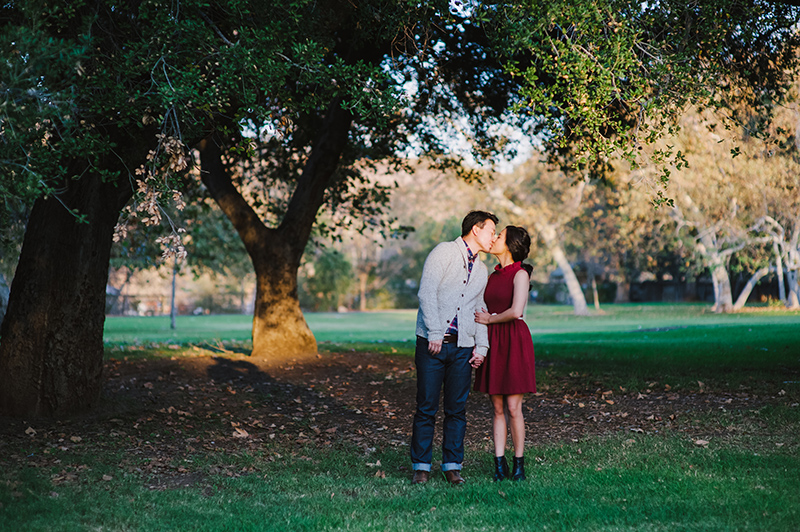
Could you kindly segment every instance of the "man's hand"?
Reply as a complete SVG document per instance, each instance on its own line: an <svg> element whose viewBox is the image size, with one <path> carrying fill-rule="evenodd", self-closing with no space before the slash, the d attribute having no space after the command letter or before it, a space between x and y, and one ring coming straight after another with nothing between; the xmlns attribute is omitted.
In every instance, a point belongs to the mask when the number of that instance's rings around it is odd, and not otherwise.
<svg viewBox="0 0 800 532"><path fill-rule="evenodd" d="M480 355L477 353L477 349L474 349L471 357L468 363L474 368L480 367L485 359L485 355Z"/></svg>
<svg viewBox="0 0 800 532"><path fill-rule="evenodd" d="M433 341L429 340L428 343L428 347L429 353L435 355L441 352L443 341L444 340Z"/></svg>

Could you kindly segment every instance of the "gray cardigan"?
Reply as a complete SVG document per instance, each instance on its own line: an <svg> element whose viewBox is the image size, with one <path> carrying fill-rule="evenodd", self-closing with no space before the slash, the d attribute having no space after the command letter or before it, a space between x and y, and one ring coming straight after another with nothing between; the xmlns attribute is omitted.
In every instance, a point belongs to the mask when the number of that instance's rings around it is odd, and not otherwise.
<svg viewBox="0 0 800 532"><path fill-rule="evenodd" d="M468 281L468 256L466 246L462 238L458 237L455 241L441 243L432 250L425 261L418 294L420 305L417 317L416 334L433 341L442 340L452 318L458 315L458 347L477 347L477 354L486 355L488 348L488 335L486 325L475 323L474 312L480 308L485 308L483 295L487 280L487 268L480 260L476 260Z"/></svg>

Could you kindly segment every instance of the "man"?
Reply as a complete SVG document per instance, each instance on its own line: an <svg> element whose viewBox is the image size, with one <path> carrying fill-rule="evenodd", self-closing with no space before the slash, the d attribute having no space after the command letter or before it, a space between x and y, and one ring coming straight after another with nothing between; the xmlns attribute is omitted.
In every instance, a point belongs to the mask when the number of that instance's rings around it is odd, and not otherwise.
<svg viewBox="0 0 800 532"><path fill-rule="evenodd" d="M478 258L479 252L488 252L496 237L497 216L483 211L471 211L462 221L462 236L451 242L440 243L431 252L425 261L418 295L420 303L417 319L415 362L417 370L417 407L414 417L411 450L411 457L414 473L412 484L426 483L430 478L435 418L439 405L440 389L444 394L444 418L441 468L448 482L457 486L465 482L460 473L463 461L466 424L466 402L470 389L472 368L480 366L488 350L488 336L486 326L475 322L474 315L476 309L484 307L483 295L487 280L487 268Z"/></svg>

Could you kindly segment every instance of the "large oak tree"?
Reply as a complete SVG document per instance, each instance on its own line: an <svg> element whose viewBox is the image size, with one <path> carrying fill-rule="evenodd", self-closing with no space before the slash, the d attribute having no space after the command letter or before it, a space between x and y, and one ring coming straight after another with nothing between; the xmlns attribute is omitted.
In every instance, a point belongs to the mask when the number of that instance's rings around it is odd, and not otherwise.
<svg viewBox="0 0 800 532"><path fill-rule="evenodd" d="M317 36L327 31L331 11L352 9L350 2L325 2L325 10L314 2L177 2L167 7L159 2L106 3L101 1L39 2L7 2L2 8L2 42L6 72L1 83L5 98L0 186L4 199L32 202L27 228L0 334L0 411L14 415L59 415L86 409L97 399L101 385L105 291L112 237L121 212L137 191L133 211L155 222L161 217L158 193L177 194L189 149L216 130L249 118L279 121L265 101L280 101L279 112L289 117L315 106L320 94L338 83L339 107L331 106L330 117L340 124L354 111L369 112L370 106L384 106L386 98L363 98L365 84L379 75L367 65L335 61L323 67L319 59L327 53ZM363 17L383 17L379 4L363 7ZM299 93L292 89L299 79L320 89ZM335 138L335 128L324 134Z"/></svg>

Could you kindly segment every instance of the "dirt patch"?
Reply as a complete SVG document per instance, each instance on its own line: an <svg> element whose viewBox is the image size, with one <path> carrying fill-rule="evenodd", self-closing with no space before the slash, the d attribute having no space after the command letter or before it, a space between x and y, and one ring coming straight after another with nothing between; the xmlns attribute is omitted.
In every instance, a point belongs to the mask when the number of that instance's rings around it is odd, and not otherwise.
<svg viewBox="0 0 800 532"><path fill-rule="evenodd" d="M70 450L119 455L118 471L105 476L135 474L143 477L154 490L204 483L205 477L197 473L192 460L201 453L212 463L204 470L216 475L239 476L253 471L228 465L226 453L264 453L269 460L281 459L281 453L292 452L301 458L306 446L359 448L365 451L389 447L407 447L415 405L416 375L411 358L352 352L323 354L312 360L273 368L233 352L218 357L205 354L144 361L110 360L105 367L107 379L100 405L90 414L62 421L0 419L0 461L56 468L52 483L75 482L86 476L77 464L62 464L59 455ZM588 436L615 433L655 433L666 430L686 433L687 437L708 439L726 430L704 420L707 413L721 410L753 410L777 399L739 393L677 392L661 385L643 391L587 389L575 384L581 380L565 378L537 394L528 395L524 406L530 444L576 441ZM472 449L491 450L491 409L486 395L473 392L468 401L467 445Z"/></svg>

